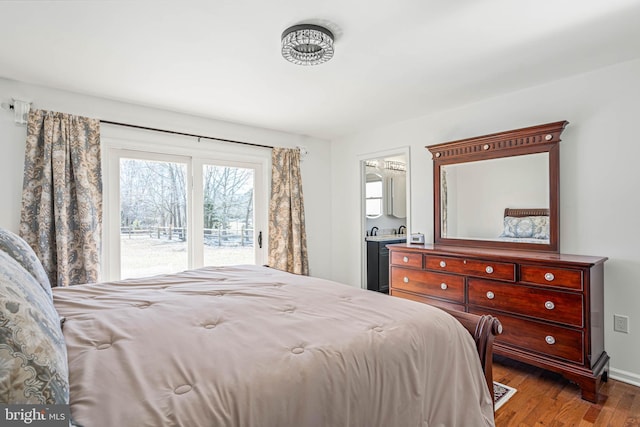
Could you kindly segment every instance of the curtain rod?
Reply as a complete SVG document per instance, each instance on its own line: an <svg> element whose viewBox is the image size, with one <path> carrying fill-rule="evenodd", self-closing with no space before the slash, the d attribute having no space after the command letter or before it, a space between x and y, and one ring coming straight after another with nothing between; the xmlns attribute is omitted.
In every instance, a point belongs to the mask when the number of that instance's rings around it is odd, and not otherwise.
<svg viewBox="0 0 640 427"><path fill-rule="evenodd" d="M139 129L143 130L159 132L190 137L201 139L206 139L237 144L273 149L273 146L259 144L240 141L207 136L200 135L181 132L162 129L142 126L118 122L104 120L100 120L100 124L106 124L119 126Z"/></svg>

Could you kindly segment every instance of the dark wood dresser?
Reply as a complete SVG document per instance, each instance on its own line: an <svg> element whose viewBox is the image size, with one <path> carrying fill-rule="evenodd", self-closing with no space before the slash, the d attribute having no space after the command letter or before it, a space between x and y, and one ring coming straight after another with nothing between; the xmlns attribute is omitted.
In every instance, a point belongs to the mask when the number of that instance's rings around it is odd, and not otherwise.
<svg viewBox="0 0 640 427"><path fill-rule="evenodd" d="M430 245L394 244L388 246L390 251L390 291L391 295L446 308L478 314L490 314L499 319L503 326L503 333L496 338L494 353L559 373L580 386L583 398L597 403L599 383L607 380L609 357L604 349L604 263L608 258L526 251L484 248L453 247Z"/></svg>

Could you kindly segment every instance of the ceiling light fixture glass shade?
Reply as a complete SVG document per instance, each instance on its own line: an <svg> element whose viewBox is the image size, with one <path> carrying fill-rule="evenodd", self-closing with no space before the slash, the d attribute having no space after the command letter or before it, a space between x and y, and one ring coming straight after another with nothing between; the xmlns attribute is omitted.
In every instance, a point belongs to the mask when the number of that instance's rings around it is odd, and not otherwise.
<svg viewBox="0 0 640 427"><path fill-rule="evenodd" d="M320 26L308 24L302 24L293 26L284 31L282 35L282 54L284 58L293 63L299 65L316 65L326 62L332 58L334 53L334 49L333 45L334 37L330 30Z"/></svg>

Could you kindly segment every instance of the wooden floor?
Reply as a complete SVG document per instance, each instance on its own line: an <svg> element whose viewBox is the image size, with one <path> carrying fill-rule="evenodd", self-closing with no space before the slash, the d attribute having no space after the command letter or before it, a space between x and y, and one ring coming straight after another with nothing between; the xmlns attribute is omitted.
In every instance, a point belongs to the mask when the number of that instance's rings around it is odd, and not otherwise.
<svg viewBox="0 0 640 427"><path fill-rule="evenodd" d="M517 393L498 410L495 417L496 427L527 426L544 426L559 427L572 426L625 427L640 426L640 388L610 378L600 389L601 399L596 405L581 399L579 387L567 381L560 375L521 363L495 356L493 370L494 380L517 389Z"/></svg>

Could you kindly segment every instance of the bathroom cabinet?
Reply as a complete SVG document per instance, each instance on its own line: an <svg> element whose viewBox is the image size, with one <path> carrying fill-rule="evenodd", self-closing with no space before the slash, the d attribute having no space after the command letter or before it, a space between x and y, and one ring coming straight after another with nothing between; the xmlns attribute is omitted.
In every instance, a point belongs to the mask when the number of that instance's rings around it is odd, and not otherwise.
<svg viewBox="0 0 640 427"><path fill-rule="evenodd" d="M378 238L374 237L367 241L367 289L370 290L389 294L389 251L386 245L394 243L405 243L407 238Z"/></svg>

